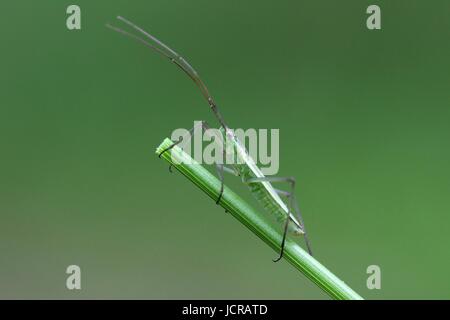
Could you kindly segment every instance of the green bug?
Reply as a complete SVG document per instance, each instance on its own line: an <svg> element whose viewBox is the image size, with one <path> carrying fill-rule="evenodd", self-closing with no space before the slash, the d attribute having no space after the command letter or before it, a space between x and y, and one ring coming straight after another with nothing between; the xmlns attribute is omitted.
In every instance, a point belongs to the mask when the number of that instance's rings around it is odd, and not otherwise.
<svg viewBox="0 0 450 320"><path fill-rule="evenodd" d="M217 170L221 183L220 195L215 203L219 204L223 191L223 173L228 172L240 177L243 183L247 185L255 198L264 208L268 213L272 215L280 222L284 223L284 229L280 253L279 257L273 261L279 261L283 255L286 237L288 232L294 235L303 235L309 252L312 255L311 247L306 232L302 217L294 194L295 186L295 177L285 177L265 176L255 162L241 142L240 142L231 128L227 126L216 104L205 85L195 70L185 59L159 40L138 26L122 17L118 15L117 19L123 22L143 35L146 39L117 27L106 25L111 29L142 43L171 61L187 74L198 87L203 95L221 126L220 130L223 134L224 148L225 153L232 151L236 154L239 160L228 167L223 164L216 164ZM289 183L291 188L289 192L273 188L272 182L285 182ZM185 139L182 138L161 152L160 154L167 152ZM209 128L207 123L202 121L202 131ZM288 200L287 204L280 198L285 196ZM195 127L191 129L192 133L196 128Z"/></svg>

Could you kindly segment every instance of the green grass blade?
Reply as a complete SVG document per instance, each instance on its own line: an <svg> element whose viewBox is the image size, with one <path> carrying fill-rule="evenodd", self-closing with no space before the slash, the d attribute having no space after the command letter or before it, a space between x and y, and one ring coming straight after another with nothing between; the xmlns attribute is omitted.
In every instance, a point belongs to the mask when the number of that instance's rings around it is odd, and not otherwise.
<svg viewBox="0 0 450 320"><path fill-rule="evenodd" d="M284 258L320 288L335 299L362 300L360 296L324 266L305 251L295 242L290 239L286 239ZM260 216L262 215L255 210L230 189L225 185L224 191L220 205L278 253L279 253L282 237L281 233ZM172 165L192 182L214 200L218 198L220 187L220 181L206 169L195 161L179 147L175 146L172 150L163 154L162 157ZM173 143L170 139L166 138L157 149L156 152L158 154Z"/></svg>

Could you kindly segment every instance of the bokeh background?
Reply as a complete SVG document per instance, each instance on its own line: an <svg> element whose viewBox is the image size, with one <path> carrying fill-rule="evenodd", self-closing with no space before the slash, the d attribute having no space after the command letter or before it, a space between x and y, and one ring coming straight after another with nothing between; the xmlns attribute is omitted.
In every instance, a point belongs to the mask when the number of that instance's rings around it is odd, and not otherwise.
<svg viewBox="0 0 450 320"><path fill-rule="evenodd" d="M449 270L450 216L450 111L449 68L450 4L447 0L373 1L262 1L155 0L151 1L1 1L0 39L0 298L134 298L167 299L174 298L325 299L329 298L286 262L271 263L276 254L177 172L171 175L165 162L154 155L155 147L176 128L190 128L195 120L215 121L192 82L177 68L139 44L104 28L119 14L131 19L179 51L200 72L230 125L236 128L280 128L280 175L295 175L298 180L298 194L316 257L366 299L450 298ZM82 271L82 291L68 291L65 286L67 265L78 264ZM75 2L82 10L82 31L66 30L66 7ZM366 27L366 7L377 3L382 9L382 31L369 31ZM366 266L378 264L382 271L382 290L366 289ZM230 176L226 182L251 202L247 189Z"/></svg>

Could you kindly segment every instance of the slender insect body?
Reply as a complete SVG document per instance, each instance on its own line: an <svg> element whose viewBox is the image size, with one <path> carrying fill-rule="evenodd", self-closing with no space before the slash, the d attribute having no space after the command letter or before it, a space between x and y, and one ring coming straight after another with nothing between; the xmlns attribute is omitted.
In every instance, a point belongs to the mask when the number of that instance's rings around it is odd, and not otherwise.
<svg viewBox="0 0 450 320"><path fill-rule="evenodd" d="M222 134L226 136L224 140L225 146L225 153L229 153L236 154L238 159L235 159L232 166L237 173L241 178L243 182L247 184L254 198L262 205L265 210L279 222L285 222L288 216L294 223L289 223L288 232L289 232L295 235L303 235L304 233L303 227L294 215L292 215L273 187L269 182L255 182L251 183L245 182L254 177L261 178L265 177L247 151L236 137L231 129L227 128L226 129L220 128Z"/></svg>
<svg viewBox="0 0 450 320"><path fill-rule="evenodd" d="M248 185L250 190L252 194L259 202L268 213L272 216L279 222L285 222L287 218L287 213L283 209L283 208L273 201L270 194L264 186L260 183L250 183ZM288 232L294 235L303 235L304 233L303 229L297 224L296 219L295 221L291 215L290 219L291 219L296 223L290 223L288 226Z"/></svg>
<svg viewBox="0 0 450 320"><path fill-rule="evenodd" d="M280 222L284 222L285 226L281 246L281 250L279 258L273 261L279 261L283 255L283 252L287 231L296 235L304 235L308 249L311 255L311 250L299 210L296 205L295 210L296 216L292 212L292 207L294 196L294 187L295 183L293 178L273 177L265 177L242 143L238 139L232 130L225 124L224 120L207 88L193 67L182 57L166 45L136 25L122 17L116 17L151 41L149 42L143 38L117 27L106 25L111 29L144 44L169 60L186 73L197 86L206 100L221 126L222 140L224 148L224 152L227 156L231 155L238 158L232 161L232 166L235 173L240 176L243 182L247 184L252 194L258 202L262 204L263 208ZM281 181L290 182L292 186L291 192L286 192L280 193L286 196L291 200L289 208L282 200L279 194L281 190L276 190L272 185L270 181L279 182ZM221 189L216 203L219 204L221 199L224 188L223 180L224 164L216 164L220 170L218 173L221 178ZM167 151L182 141L181 139L170 147L163 151L160 155Z"/></svg>

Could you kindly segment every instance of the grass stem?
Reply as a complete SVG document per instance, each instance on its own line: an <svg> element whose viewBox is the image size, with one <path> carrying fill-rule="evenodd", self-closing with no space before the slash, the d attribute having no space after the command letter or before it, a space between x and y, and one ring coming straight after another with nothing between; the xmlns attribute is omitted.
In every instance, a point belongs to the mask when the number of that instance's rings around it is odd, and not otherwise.
<svg viewBox="0 0 450 320"><path fill-rule="evenodd" d="M300 247L294 240L287 239L285 247L284 258L309 279L330 296L335 299L362 300L360 296L324 266ZM260 213L255 210L230 189L225 186L220 205L279 254L282 236L279 230L262 218ZM177 145L171 151L165 152L161 156L198 187L214 200L218 198L220 187L220 182L217 178L201 165L196 162ZM156 152L158 154L173 143L170 139L166 138L157 149Z"/></svg>

